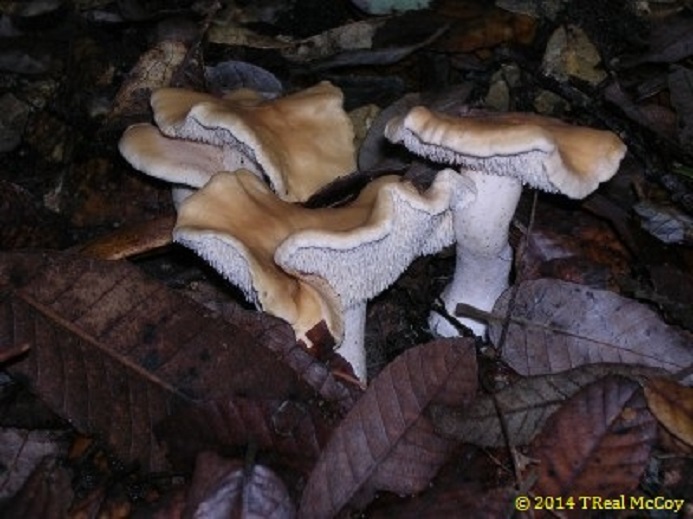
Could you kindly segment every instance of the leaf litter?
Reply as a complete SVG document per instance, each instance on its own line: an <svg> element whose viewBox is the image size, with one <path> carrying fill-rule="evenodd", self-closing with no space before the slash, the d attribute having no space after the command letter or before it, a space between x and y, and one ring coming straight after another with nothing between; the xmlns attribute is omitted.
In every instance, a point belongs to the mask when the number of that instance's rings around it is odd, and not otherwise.
<svg viewBox="0 0 693 519"><path fill-rule="evenodd" d="M10 129L0 212L3 249L46 248L0 255L0 358L16 384L24 384L77 431L104 440L107 476L92 486L69 455L62 436L30 476L10 471L15 496L0 505L0 514L28 517L158 513L173 517L237 513L279 517L344 515L357 508L375 517L507 517L517 495L671 495L693 501L693 488L671 482L689 480L691 343L689 283L693 260L685 249L693 188L685 173L693 161L686 115L691 111L689 17L677 5L660 21L593 2L555 8L581 28L601 55L608 76L598 88L570 79L559 85L544 76L532 57L544 54L546 41L537 36L536 16L552 31L558 28L554 15L517 13L472 2L443 1L426 14L371 19L344 1L328 14L306 0L267 9L240 3L221 10L213 2L167 4L134 0L113 7L95 0L30 16L31 10L13 10L3 30L12 36L3 58L15 65L2 84L25 108L26 130ZM366 390L344 377L337 358L317 358L297 345L287 324L247 308L216 278L171 247L132 262L104 262L98 257L124 258L170 239L155 219L172 211L167 187L142 181L113 154L120 129L133 120L148 120L149 91L160 86L204 87L205 67L231 62L234 83L268 82L271 91L298 89L311 79L328 79L343 87L350 109L373 103L384 112L407 91L453 114L491 99L512 110L548 110L551 115L614 128L630 145L628 182L613 182L600 191L597 216L609 215L615 235L561 216L548 216L538 236L521 206L513 228L515 246L532 239L544 255L524 256L515 285L491 315L491 341L476 351L468 340L429 340L424 316L450 271L450 252L420 262L391 290L373 303L367 336L382 369ZM410 157L395 156L382 139L382 118L360 151L366 182L385 164L425 185L436 172L424 163L410 168ZM76 30L50 32L55 48L41 47L41 75L28 74L37 52L25 43L55 24ZM648 235L654 222L673 219L682 230L666 231L667 246ZM133 235L151 234L144 245L117 230L152 220ZM637 29L625 38L615 19L635 20ZM131 485L151 490L138 501L121 490ZM224 81L207 69L208 88L224 91ZM556 201L542 196L536 209L543 216ZM569 208L576 214L598 206L590 200ZM211 294L189 289L200 282L213 287ZM423 21L415 39L404 37L419 20ZM339 196L353 196L357 184L345 185ZM3 387L0 393L4 410L12 393ZM9 425L6 434L17 436L23 429ZM451 102L439 87L458 93ZM139 38L156 30L159 38ZM616 242L627 241L628 255Z"/></svg>

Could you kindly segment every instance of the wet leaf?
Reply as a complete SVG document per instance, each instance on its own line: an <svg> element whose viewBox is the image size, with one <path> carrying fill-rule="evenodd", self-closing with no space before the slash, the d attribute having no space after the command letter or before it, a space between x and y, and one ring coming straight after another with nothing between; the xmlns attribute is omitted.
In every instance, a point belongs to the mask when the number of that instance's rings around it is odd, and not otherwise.
<svg viewBox="0 0 693 519"><path fill-rule="evenodd" d="M466 408L461 410L441 406L431 409L432 419L437 431L442 435L483 447L499 447L523 445L530 443L552 414L557 411L564 402L585 386L607 375L617 375L637 379L662 374L661 370L627 365L609 364L592 364L555 374L523 378L493 395L485 395L478 397ZM501 423L502 416L507 437L504 433Z"/></svg>
<svg viewBox="0 0 693 519"><path fill-rule="evenodd" d="M9 368L13 375L27 377L36 391L54 412L71 421L79 430L102 435L116 450L120 458L129 461L138 460L153 469L165 466L161 450L153 435L152 426L170 413L173 407L196 399L211 398L235 392L258 396L281 398L312 393L298 382L296 375L264 347L278 335L283 341L285 324L269 317L253 330L213 318L196 304L174 293L127 263L98 261L71 254L4 254L0 260L0 345L31 344L30 354ZM267 384L266 373L272 373L272 385Z"/></svg>
<svg viewBox="0 0 693 519"><path fill-rule="evenodd" d="M358 507L366 504L378 489L403 494L417 493L425 487L446 459L454 442L438 437L424 411L432 404L464 405L472 398L476 390L476 362L473 343L466 339L441 339L406 351L386 367L369 386L367 391L333 433L307 483L303 494L299 514L304 518L333 516L350 503Z"/></svg>
<svg viewBox="0 0 693 519"><path fill-rule="evenodd" d="M538 461L538 478L532 492L539 496L574 496L576 500L581 496L611 497L631 492L637 487L640 477L645 469L651 448L656 438L656 422L646 406L646 402L639 383L611 375L584 388L568 400L551 418L547 425L531 444L530 456ZM570 515L579 516L583 513L577 505Z"/></svg>
<svg viewBox="0 0 693 519"><path fill-rule="evenodd" d="M224 459L213 453L203 453L198 456L186 507L182 517L191 518L207 518L252 517L272 519L289 519L295 517L295 509L286 487L280 478L268 468L260 465L245 466L242 462Z"/></svg>
<svg viewBox="0 0 693 519"><path fill-rule="evenodd" d="M233 452L242 453L250 444L261 451L270 452L274 462L309 474L333 427L329 420L320 413L317 404L309 401L254 399L239 397L229 397L186 407L167 418L156 429L158 437L168 446L169 458L175 467L185 470L189 469L198 453L206 450L226 453ZM325 403L325 413L330 408Z"/></svg>
<svg viewBox="0 0 693 519"><path fill-rule="evenodd" d="M655 416L670 432L689 445L693 447L693 388L683 386L674 382L662 378L649 381L645 386L645 394L650 409Z"/></svg>
<svg viewBox="0 0 693 519"><path fill-rule="evenodd" d="M693 362L693 335L667 325L647 306L607 291L596 290L579 285L556 280L542 279L523 283L506 291L496 303L494 313L501 316L506 315L510 298L515 291L506 339L502 346L502 358L521 375L532 375L554 373L586 364L603 363L636 364L664 369L672 373L688 368ZM491 341L498 346L503 324L495 321L489 328Z"/></svg>

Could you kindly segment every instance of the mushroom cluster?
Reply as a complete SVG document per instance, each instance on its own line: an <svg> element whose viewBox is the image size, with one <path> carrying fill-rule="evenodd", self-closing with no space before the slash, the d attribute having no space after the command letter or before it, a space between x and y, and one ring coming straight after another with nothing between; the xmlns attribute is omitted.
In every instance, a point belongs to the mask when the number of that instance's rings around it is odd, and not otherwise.
<svg viewBox="0 0 693 519"><path fill-rule="evenodd" d="M508 241L509 228L524 184L548 192L561 193L571 198L584 198L616 173L627 149L623 143L613 132L570 125L557 119L528 113L504 113L472 112L456 117L433 112L422 106L412 108L405 116L389 120L384 134L393 143L401 143L412 152L436 162L457 165L460 173L474 184L475 197L469 203L457 207L454 216L457 253L455 274L442 295L446 311L454 316L458 303L465 303L483 311L490 311L499 295L507 287L512 261L512 251ZM458 336L458 330L443 316L432 312L429 322L431 329L440 336ZM459 319L479 337L486 333L486 324L470 318Z"/></svg>
<svg viewBox="0 0 693 519"><path fill-rule="evenodd" d="M298 339L310 348L325 327L338 346L338 351L352 366L357 377L366 380L364 333L366 302L393 283L416 257L436 252L454 242L452 207L466 204L472 185L452 170L441 171L423 194L398 176L386 176L370 182L354 200L340 207L311 209L298 204L326 184L356 168L352 126L341 106L342 92L327 82L276 100L262 100L258 94L243 89L221 98L177 89L161 89L151 96L156 125L140 124L127 129L120 142L121 153L137 169L185 189L178 200L173 240L192 249L244 293L257 307L290 323Z"/></svg>
<svg viewBox="0 0 693 519"><path fill-rule="evenodd" d="M151 98L155 124L138 124L127 129L120 142L121 153L138 170L174 184L178 214L172 238L197 252L259 308L289 322L298 340L311 348L326 329L361 381L366 379L364 333L366 302L392 284L417 256L434 253L456 242L457 259L455 275L441 296L449 314L454 315L459 302L489 311L508 283L513 253L508 241L509 227L524 184L576 198L584 197L615 174L626 150L620 139L611 132L573 126L555 119L524 113L469 113L454 117L419 106L387 122L385 137L430 160L458 166L459 170L442 169L424 193L394 174L371 181L353 201L338 207L311 209L300 205L319 189L356 168L353 127L342 107L342 92L327 81L281 98L266 99L256 92L240 89L223 97L171 88L157 90ZM432 332L446 337L459 334L447 319L434 311L429 320ZM479 336L485 335L485 324L468 318L460 320Z"/></svg>

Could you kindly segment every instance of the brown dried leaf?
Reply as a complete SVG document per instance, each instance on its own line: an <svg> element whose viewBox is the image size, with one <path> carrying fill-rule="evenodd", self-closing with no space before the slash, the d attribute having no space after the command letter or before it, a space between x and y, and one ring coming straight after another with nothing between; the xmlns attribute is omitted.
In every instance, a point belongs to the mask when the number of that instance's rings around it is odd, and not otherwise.
<svg viewBox="0 0 693 519"><path fill-rule="evenodd" d="M649 38L649 48L647 52L641 53L634 57L622 59L621 66L628 67L647 62L660 63L675 63L693 54L693 20L686 16L671 16L663 19L653 25Z"/></svg>
<svg viewBox="0 0 693 519"><path fill-rule="evenodd" d="M174 406L200 398L213 398L233 392L278 399L312 393L298 381L295 374L263 346L278 337L283 341L286 324L267 316L255 330L212 318L198 305L176 294L127 263L98 261L72 255L56 254L7 254L0 256L0 346L27 343L33 347L25 359L11 366L11 374L28 377L39 395L56 413L68 419L83 431L102 435L125 461L139 460L151 469L161 468L165 463L151 429L154 424L169 414ZM267 384L267 373L272 373L272 384Z"/></svg>
<svg viewBox="0 0 693 519"><path fill-rule="evenodd" d="M275 462L301 471L308 475L333 428L328 419L320 414L318 407L309 401L254 399L232 397L195 405L187 406L164 420L156 429L157 435L168 447L170 460L174 466L183 470L188 470L199 453L206 450L227 453L236 451L240 452L251 444L261 451L271 451Z"/></svg>
<svg viewBox="0 0 693 519"><path fill-rule="evenodd" d="M326 70L345 66L378 64L385 65L397 62L440 37L449 28L445 19L430 13L404 14L387 18L377 18L361 20L328 30L320 34L296 42L280 51L287 60L301 64L309 63L312 70Z"/></svg>
<svg viewBox="0 0 693 519"><path fill-rule="evenodd" d="M272 519L289 519L295 517L295 508L284 484L280 478L269 469L261 465L245 466L241 461L227 460L212 453L203 453L198 456L189 494L188 502L182 516L184 518L202 518L254 517Z"/></svg>
<svg viewBox="0 0 693 519"><path fill-rule="evenodd" d="M335 376L328 365L314 357L295 340L295 335L291 327L287 326L281 329L278 328L266 342L266 346L283 362L289 366L324 399L337 405L342 413L346 413L364 391L359 385ZM267 316L261 312L249 311L242 308L237 301L229 297L228 291L220 290L218 286L198 281L194 288L184 292L187 296L209 309L215 315L235 324L240 327L253 330L262 329Z"/></svg>
<svg viewBox="0 0 693 519"><path fill-rule="evenodd" d="M579 496L612 497L630 492L635 489L644 470L656 437L656 422L646 406L646 402L639 383L618 377L609 376L584 388L572 397L555 413L542 431L534 440L530 448L530 456L538 461L538 479L533 489L534 495L559 497L574 496L577 503ZM579 517L585 513L577 505L571 512Z"/></svg>
<svg viewBox="0 0 693 519"><path fill-rule="evenodd" d="M689 151L693 151L693 125L690 120L693 116L693 71L687 68L680 66L674 66L668 76L668 84L671 103L676 111L677 115L679 135L678 134L680 144ZM693 53L693 38L690 40L691 50Z"/></svg>
<svg viewBox="0 0 693 519"><path fill-rule="evenodd" d="M175 216L168 215L141 222L124 226L108 234L93 239L77 248L82 255L98 259L116 260L128 258L148 252L172 244L172 231L175 224Z"/></svg>
<svg viewBox="0 0 693 519"><path fill-rule="evenodd" d="M35 469L20 491L6 503L0 506L0 516L8 518L25 518L64 519L67 515L67 511L72 499L71 477L69 472L56 458L46 457Z"/></svg>
<svg viewBox="0 0 693 519"><path fill-rule="evenodd" d="M371 519L388 519L393 518L404 519L440 518L451 519L505 519L512 516L513 506L513 501L516 491L510 487L503 487L486 490L477 482L468 482L458 482L454 485L441 487L436 485L430 490L403 503L381 508L367 515Z"/></svg>
<svg viewBox="0 0 693 519"><path fill-rule="evenodd" d="M473 342L467 339L441 339L406 351L386 367L371 384L363 396L333 433L306 485L300 507L300 516L305 518L332 517L351 502L358 506L364 505L378 489L404 494L419 492L425 487L446 459L454 442L438 437L425 413L430 404L464 405L472 398L476 390L476 360Z"/></svg>
<svg viewBox="0 0 693 519"><path fill-rule="evenodd" d="M603 363L616 363L635 364L659 368L675 373L693 365L693 335L665 324L649 307L607 291L596 290L579 285L551 279L540 279L523 283L506 291L496 303L494 313L505 316L508 312L508 303L515 292L506 339L502 347L502 358L514 369L523 375L532 375L554 373L586 364ZM502 330L503 322L493 322L488 332L493 343L498 345Z"/></svg>
<svg viewBox="0 0 693 519"><path fill-rule="evenodd" d="M439 406L431 408L431 417L438 432L444 436L483 447L498 447L524 445L530 443L534 437L542 428L549 417L568 399L583 387L607 375L619 375L630 378L639 379L662 374L661 370L628 365L610 364L594 364L582 366L568 371L555 374L523 378L493 395L484 395L476 398L467 408L460 410ZM501 424L499 413L501 413L505 423L506 437Z"/></svg>
<svg viewBox="0 0 693 519"><path fill-rule="evenodd" d="M42 460L48 456L57 457L65 454L69 446L69 433L65 431L6 429L0 427L0 466L2 470L0 474L0 500L7 498L15 494L30 476L33 470L41 464Z"/></svg>
<svg viewBox="0 0 693 519"><path fill-rule="evenodd" d="M66 241L64 222L56 215L42 208L30 193L24 189L10 182L0 180L0 230L0 250L9 250L23 248L46 248L63 246Z"/></svg>
<svg viewBox="0 0 693 519"><path fill-rule="evenodd" d="M666 379L658 378L649 381L645 386L645 395L650 409L656 417L670 432L689 445L693 446L693 388L686 387Z"/></svg>

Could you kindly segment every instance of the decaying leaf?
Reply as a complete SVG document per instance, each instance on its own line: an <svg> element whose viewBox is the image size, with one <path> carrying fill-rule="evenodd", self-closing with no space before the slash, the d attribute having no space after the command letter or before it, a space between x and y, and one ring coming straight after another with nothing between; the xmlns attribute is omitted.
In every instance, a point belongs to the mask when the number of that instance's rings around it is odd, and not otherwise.
<svg viewBox="0 0 693 519"><path fill-rule="evenodd" d="M661 241L668 244L678 244L689 245L693 244L693 217L685 213L672 204L659 204L646 200L634 204L633 209L640 218L642 227L652 235Z"/></svg>
<svg viewBox="0 0 693 519"><path fill-rule="evenodd" d="M295 515L295 508L286 487L280 478L266 467L259 465L244 466L243 462L224 459L213 453L203 453L198 456L186 506L182 517L204 518L251 517L273 519L292 519Z"/></svg>
<svg viewBox="0 0 693 519"><path fill-rule="evenodd" d="M689 445L693 447L693 388L683 386L669 380L659 378L651 380L645 385L645 394L650 410L655 416L670 432Z"/></svg>
<svg viewBox="0 0 693 519"><path fill-rule="evenodd" d="M122 227L106 235L98 237L79 247L80 254L98 259L111 260L123 259L146 253L168 245L172 243L172 232L175 222L175 216L163 216L157 218Z"/></svg>
<svg viewBox="0 0 693 519"><path fill-rule="evenodd" d="M676 111L677 115L679 134L678 135L680 144L689 151L693 151L693 123L690 121L693 116L693 71L687 68L679 66L674 66L668 77L668 84L671 102ZM691 39L691 50L693 53L693 39Z"/></svg>
<svg viewBox="0 0 693 519"><path fill-rule="evenodd" d="M658 63L675 63L693 54L693 20L685 16L673 16L664 19L653 25L649 38L649 47L647 51L638 55L622 60L621 66L627 67L649 62Z"/></svg>
<svg viewBox="0 0 693 519"><path fill-rule="evenodd" d="M493 395L484 395L476 398L467 408L460 410L443 407L434 407L430 412L437 431L444 436L454 438L460 441L484 447L503 447L507 445L515 446L528 444L541 429L552 414L559 409L561 405L583 387L607 375L619 375L634 379L640 379L661 374L663 370L618 364L595 364L583 366L560 373L523 378ZM501 414L505 423L506 439L501 422Z"/></svg>
<svg viewBox="0 0 693 519"><path fill-rule="evenodd" d="M156 429L157 435L168 447L169 457L175 468L188 471L199 452L210 451L240 454L251 445L261 451L272 453L273 462L309 474L332 429L332 425L311 402L300 402L293 400L283 400L253 399L236 396L187 406L164 420Z"/></svg>
<svg viewBox="0 0 693 519"><path fill-rule="evenodd" d="M430 404L464 405L472 398L476 390L476 359L472 341L465 339L441 339L406 351L392 362L376 377L362 397L333 433L322 453L306 485L302 498L299 515L305 518L332 517L350 503L357 507L366 504L378 489L404 494L419 492L425 487L445 460L454 443L437 435L425 413Z"/></svg>
<svg viewBox="0 0 693 519"><path fill-rule="evenodd" d="M68 470L57 458L48 456L38 465L21 489L7 502L0 504L0 516L8 518L36 518L57 519L67 517L67 512L73 497L73 491L71 485L71 476Z"/></svg>
<svg viewBox="0 0 693 519"><path fill-rule="evenodd" d="M506 519L512 516L514 508L513 500L516 492L512 487L503 487L486 490L477 482L457 482L454 486L440 488L437 484L422 494L399 504L387 507L381 510L377 509L367 516L372 519L408 519L441 518Z"/></svg>
<svg viewBox="0 0 693 519"><path fill-rule="evenodd" d="M644 305L611 292L596 290L583 286L556 280L541 279L522 283L506 291L496 303L493 313L503 316L508 313L508 304L515 290L505 343L501 345L503 359L514 369L524 375L555 373L585 364L604 363L635 364L665 369L672 374L693 365L693 335L667 325L654 312ZM493 343L499 345L503 322L493 322L488 333Z"/></svg>
<svg viewBox="0 0 693 519"><path fill-rule="evenodd" d="M0 179L0 220L2 224L0 228L0 250L9 250L23 248L37 248L58 247L65 244L65 232L61 228L64 224L58 216L40 208L38 202L29 192L17 185Z"/></svg>
<svg viewBox="0 0 693 519"><path fill-rule="evenodd" d="M127 461L139 460L152 470L166 465L151 428L154 424L169 414L174 406L202 398L213 398L231 393L280 398L312 394L289 367L277 360L265 345L277 339L284 340L286 324L272 318L259 322L260 328L252 330L213 318L203 308L171 291L164 285L142 274L139 269L126 263L97 261L69 254L16 254L0 255L0 345L31 344L30 354L8 368L12 374L29 378L34 389L53 411L72 422L79 430L103 436L115 449L120 458ZM272 385L267 385L267 373L272 373Z"/></svg>
<svg viewBox="0 0 693 519"><path fill-rule="evenodd" d="M645 469L651 448L656 438L656 422L647 408L639 383L618 377L609 376L587 386L572 397L555 413L542 431L531 444L530 456L538 461L538 478L532 492L539 496L573 496L576 500L581 496L611 497L632 492ZM569 515L584 516L584 509L577 505Z"/></svg>
<svg viewBox="0 0 693 519"><path fill-rule="evenodd" d="M360 21L330 30L322 34L298 42L293 46L282 50L285 58L300 63L309 63L311 70L325 70L357 65L391 64L401 60L418 49L430 44L447 31L449 25L439 17L418 14L414 15L409 14L383 19L372 19Z"/></svg>
<svg viewBox="0 0 693 519"><path fill-rule="evenodd" d="M331 361L339 359L340 363L345 364L344 360L334 352L327 359L319 360L296 342L293 330L288 326L281 329L277 328L265 345L282 361L289 366L325 400L337 405L341 413L345 413L352 407L363 391L360 385L339 377L332 371ZM255 330L263 328L266 315L260 312L245 310L234 300L230 298L227 292L203 282L197 282L194 289L184 290L186 295L211 311L215 315L246 329Z"/></svg>
<svg viewBox="0 0 693 519"><path fill-rule="evenodd" d="M14 495L23 483L28 479L35 468L41 464L43 459L48 456L56 458L65 454L69 446L69 434L65 431L6 429L0 428L0 474L0 501Z"/></svg>
<svg viewBox="0 0 693 519"><path fill-rule="evenodd" d="M196 65L191 55L191 44L174 39L162 39L140 56L139 60L130 72L128 78L121 86L115 98L110 116L111 120L115 122L124 121L128 123L146 119L149 113L149 99L153 89L166 86L173 86L176 78L185 76L183 71L191 68ZM202 75L201 68L198 75Z"/></svg>

